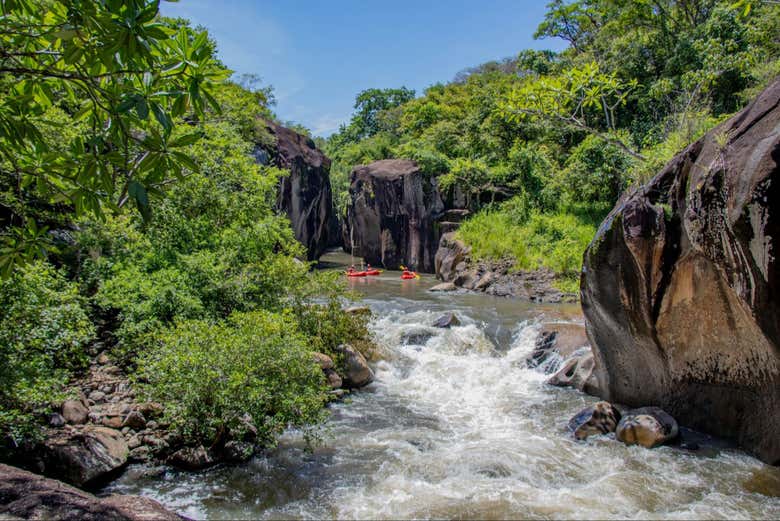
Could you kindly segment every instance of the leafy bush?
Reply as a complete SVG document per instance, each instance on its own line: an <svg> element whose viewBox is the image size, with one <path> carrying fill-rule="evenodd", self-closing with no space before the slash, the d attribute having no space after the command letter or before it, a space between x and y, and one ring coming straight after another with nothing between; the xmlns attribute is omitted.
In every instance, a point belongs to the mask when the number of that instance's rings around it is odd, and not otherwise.
<svg viewBox="0 0 780 521"><path fill-rule="evenodd" d="M9 441L13 445L28 437L35 437L42 414L48 411L51 404L63 398L63 387L73 372L85 368L88 359L86 349L94 334L94 329L88 318L84 299L78 295L76 284L69 283L60 272L44 262L38 262L19 269L9 278L0 282L0 383L0 446Z"/></svg>
<svg viewBox="0 0 780 521"><path fill-rule="evenodd" d="M168 422L181 431L187 442L211 445L228 432L240 436L245 430L244 414L249 414L259 432L258 443L272 445L277 435L288 426L305 427L319 423L324 417L323 405L326 399L323 374L313 359L307 337L299 332L294 317L288 314L255 311L250 313L235 313L225 320L213 324L204 320L184 320L159 334L157 348L144 354L138 360L138 378L147 397L164 405Z"/></svg>

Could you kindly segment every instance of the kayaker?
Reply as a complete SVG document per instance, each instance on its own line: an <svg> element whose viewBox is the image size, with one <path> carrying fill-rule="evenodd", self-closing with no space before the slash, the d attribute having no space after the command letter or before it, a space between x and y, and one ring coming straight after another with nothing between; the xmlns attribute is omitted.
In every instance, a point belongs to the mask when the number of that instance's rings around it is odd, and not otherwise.
<svg viewBox="0 0 780 521"><path fill-rule="evenodd" d="M355 272L355 266L353 265L351 265L348 270L348 273L351 274Z"/></svg>

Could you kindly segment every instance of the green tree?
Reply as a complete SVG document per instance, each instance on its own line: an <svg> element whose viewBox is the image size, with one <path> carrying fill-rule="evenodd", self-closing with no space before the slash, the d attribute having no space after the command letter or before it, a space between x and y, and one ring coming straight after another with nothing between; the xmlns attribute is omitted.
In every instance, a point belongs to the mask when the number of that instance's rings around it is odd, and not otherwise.
<svg viewBox="0 0 780 521"><path fill-rule="evenodd" d="M93 3L76 0L2 0L0 26L0 179L3 185L0 255L0 266L4 273L47 250L46 223L40 223L34 208L55 205L61 214L80 215L118 209L132 202L146 218L150 212L149 195L156 193L171 180L196 166L182 149L199 138L199 132L173 134L179 117L201 117L207 106L219 111L219 105L210 92L212 84L223 81L229 73L213 58L213 46L205 32L197 32L185 27L174 28L159 18L159 0L107 0ZM82 130L63 143L52 142L51 135L60 123L48 117L55 108L70 117Z"/></svg>
<svg viewBox="0 0 780 521"><path fill-rule="evenodd" d="M415 92L405 87L394 89L368 89L361 92L357 95L354 106L355 111L346 132L348 139L354 141L373 136L382 130L380 115L383 111L387 111L415 98Z"/></svg>

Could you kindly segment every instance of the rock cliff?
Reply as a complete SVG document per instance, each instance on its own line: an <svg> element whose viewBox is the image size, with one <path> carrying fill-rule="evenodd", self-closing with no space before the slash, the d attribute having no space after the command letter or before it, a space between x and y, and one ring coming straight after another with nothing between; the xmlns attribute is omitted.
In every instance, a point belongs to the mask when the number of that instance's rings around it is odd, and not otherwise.
<svg viewBox="0 0 780 521"><path fill-rule="evenodd" d="M365 258L369 263L391 269L397 269L401 263L421 272L433 272L435 256L439 241L438 219L444 213L444 207L434 179L422 172L414 161L394 159L377 161L365 166L358 166L353 169L350 180L350 200L344 225L344 235L345 249L350 250L350 243L354 248L354 256Z"/></svg>
<svg viewBox="0 0 780 521"><path fill-rule="evenodd" d="M307 248L309 260L317 259L330 245L338 244L337 221L334 211L330 179L330 160L317 148L311 139L290 129L268 121L265 126L273 138L274 145L259 146L254 156L260 163L270 163L291 173L280 181L277 203L277 207L289 217L296 237Z"/></svg>
<svg viewBox="0 0 780 521"><path fill-rule="evenodd" d="M633 406L652 404L663 407L684 425L733 439L768 463L780 464L780 272L778 262L780 227L780 80L776 80L753 103L679 154L653 180L620 201L604 221L586 253L581 284L582 301L588 332L596 359L596 375L607 399Z"/></svg>

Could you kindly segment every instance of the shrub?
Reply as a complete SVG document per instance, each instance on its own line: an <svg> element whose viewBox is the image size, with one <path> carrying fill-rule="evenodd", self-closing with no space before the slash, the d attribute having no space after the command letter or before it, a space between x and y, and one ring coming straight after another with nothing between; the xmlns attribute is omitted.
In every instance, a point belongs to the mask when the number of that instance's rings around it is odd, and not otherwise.
<svg viewBox="0 0 780 521"><path fill-rule="evenodd" d="M203 320L184 320L158 335L158 348L145 353L138 359L138 378L147 397L164 405L168 421L181 432L187 442L211 445L228 432L239 436L246 428L242 416L250 414L259 433L258 441L264 445L271 445L286 426L305 427L319 423L324 419L325 388L322 372L313 360L307 338L299 333L292 315L257 311L249 313L236 313L227 319L213 324Z"/></svg>
<svg viewBox="0 0 780 521"><path fill-rule="evenodd" d="M1 445L9 441L14 445L26 438L36 436L42 414L48 412L52 403L63 399L63 386L74 372L85 368L88 359L86 349L95 332L85 310L85 301L78 295L76 286L66 280L62 274L47 263L39 262L18 269L10 278L0 281L0 429Z"/></svg>

